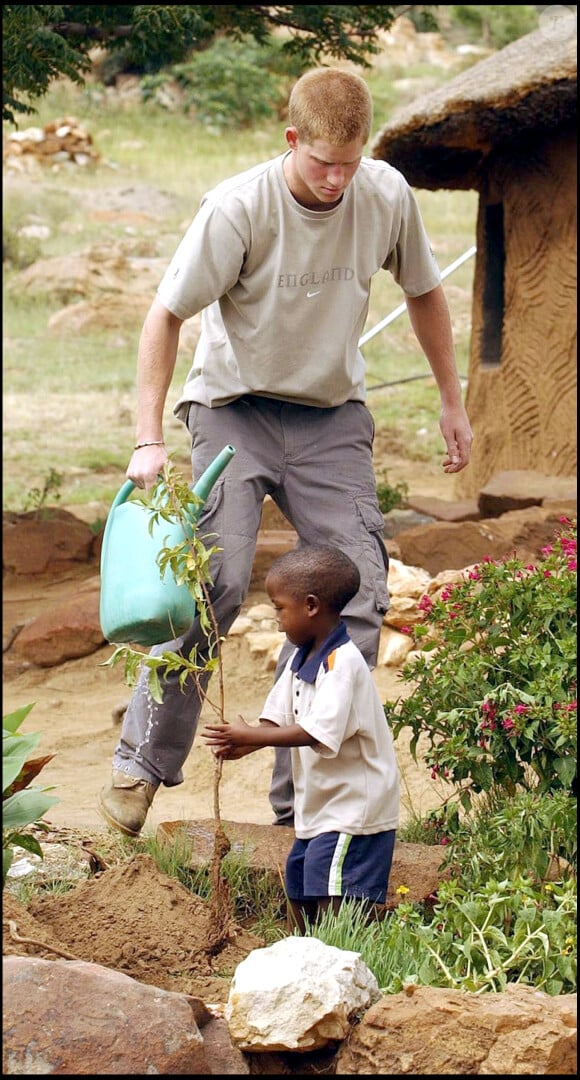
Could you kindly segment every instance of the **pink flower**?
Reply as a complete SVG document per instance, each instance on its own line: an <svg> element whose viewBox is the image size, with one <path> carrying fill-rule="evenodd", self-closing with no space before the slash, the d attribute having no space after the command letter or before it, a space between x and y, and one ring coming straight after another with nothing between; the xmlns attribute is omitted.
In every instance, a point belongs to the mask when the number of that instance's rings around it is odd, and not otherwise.
<svg viewBox="0 0 580 1080"><path fill-rule="evenodd" d="M517 704L519 705L516 705L514 710L516 714L521 714L525 713L529 710L529 706L521 703Z"/></svg>
<svg viewBox="0 0 580 1080"><path fill-rule="evenodd" d="M449 844L450 842L449 838L445 836L441 838L440 842L439 842L441 846L445 846Z"/></svg>
<svg viewBox="0 0 580 1080"><path fill-rule="evenodd" d="M412 631L410 627L404 626L400 628L400 632L403 634L411 635Z"/></svg>
<svg viewBox="0 0 580 1080"><path fill-rule="evenodd" d="M541 554L546 557L552 553L553 551L553 546L551 545L547 545L541 549Z"/></svg>

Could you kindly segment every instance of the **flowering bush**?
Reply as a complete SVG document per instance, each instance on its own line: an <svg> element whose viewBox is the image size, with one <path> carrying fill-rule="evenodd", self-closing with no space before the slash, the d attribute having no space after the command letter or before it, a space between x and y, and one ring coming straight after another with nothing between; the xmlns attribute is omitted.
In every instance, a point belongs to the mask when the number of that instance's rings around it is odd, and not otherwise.
<svg viewBox="0 0 580 1080"><path fill-rule="evenodd" d="M385 712L395 739L404 727L412 728L411 750L415 756L420 735L427 738L425 757L433 779L440 776L461 787L463 806L470 806L470 794L502 787L511 794L520 788L542 791L576 790L576 522L561 517L561 528L536 564L525 565L516 557L494 562L489 557L467 571L464 580L445 588L436 600L425 594L420 604L424 620L411 630L423 652L407 663L402 676L415 684L409 697L385 704Z"/></svg>

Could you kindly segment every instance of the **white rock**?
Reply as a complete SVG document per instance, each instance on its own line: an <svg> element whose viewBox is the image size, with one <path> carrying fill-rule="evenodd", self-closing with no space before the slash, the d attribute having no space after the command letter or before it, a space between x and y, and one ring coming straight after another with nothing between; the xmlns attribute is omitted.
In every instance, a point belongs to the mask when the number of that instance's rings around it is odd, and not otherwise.
<svg viewBox="0 0 580 1080"><path fill-rule="evenodd" d="M408 566L399 560L391 558L389 562L388 585L390 596L398 596L417 597L422 595L427 589L432 578L427 571L420 567Z"/></svg>
<svg viewBox="0 0 580 1080"><path fill-rule="evenodd" d="M265 657L269 655L273 649L278 648L278 651L285 640L285 635L278 632L264 631L250 632L246 635L246 639L251 655L257 657Z"/></svg>
<svg viewBox="0 0 580 1080"><path fill-rule="evenodd" d="M405 661L409 653L413 647L413 642L411 638L393 629L389 628L381 634L381 643L383 647L380 663L384 666L400 667Z"/></svg>
<svg viewBox="0 0 580 1080"><path fill-rule="evenodd" d="M237 617L237 618L230 629L228 633L229 636L242 636L251 631L254 625L252 619L247 616L241 615Z"/></svg>
<svg viewBox="0 0 580 1080"><path fill-rule="evenodd" d="M261 603L251 606L246 613L247 617L258 622L263 619L267 619L271 620L274 616L274 612L272 606L266 603Z"/></svg>
<svg viewBox="0 0 580 1080"><path fill-rule="evenodd" d="M307 1051L324 1047L329 1042L344 1039L349 1033L351 1020L358 1011L367 1009L381 996L375 977L362 961L359 953L343 950L327 945L315 938L291 936L267 948L254 950L235 970L225 1011L225 1016L232 1040L243 1050L258 1051Z"/></svg>

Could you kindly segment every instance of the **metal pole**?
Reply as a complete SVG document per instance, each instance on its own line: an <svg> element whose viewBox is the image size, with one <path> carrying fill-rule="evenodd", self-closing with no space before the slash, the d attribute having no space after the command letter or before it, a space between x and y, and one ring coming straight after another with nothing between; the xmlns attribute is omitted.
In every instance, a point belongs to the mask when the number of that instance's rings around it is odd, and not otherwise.
<svg viewBox="0 0 580 1080"><path fill-rule="evenodd" d="M402 303L372 329L368 331L359 339L358 345L359 349L378 333L392 322L401 314L407 310L405 303ZM451 274L456 269L476 253L476 246L472 246L441 272L441 278L442 280Z"/></svg>

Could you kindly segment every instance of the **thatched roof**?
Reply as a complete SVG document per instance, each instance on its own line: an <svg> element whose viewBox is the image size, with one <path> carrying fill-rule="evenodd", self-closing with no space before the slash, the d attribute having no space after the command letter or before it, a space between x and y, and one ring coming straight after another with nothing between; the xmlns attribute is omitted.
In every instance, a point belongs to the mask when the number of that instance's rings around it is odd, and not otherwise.
<svg viewBox="0 0 580 1080"><path fill-rule="evenodd" d="M489 152L526 137L576 126L577 65L575 35L550 35L540 28L477 63L438 89L422 96L404 108L379 131L371 146L371 156L383 159L402 171L411 185L434 190L440 188L479 188L478 173Z"/></svg>

